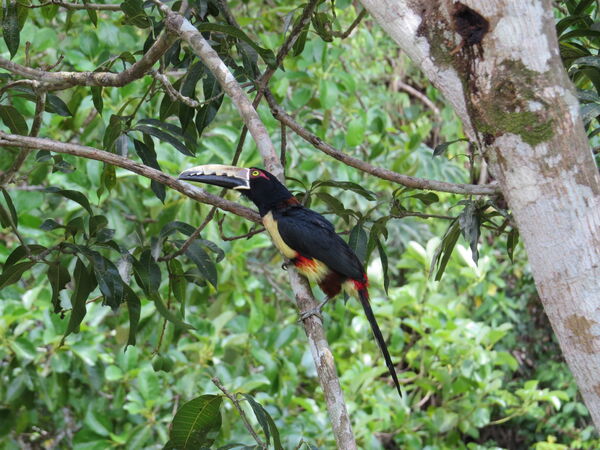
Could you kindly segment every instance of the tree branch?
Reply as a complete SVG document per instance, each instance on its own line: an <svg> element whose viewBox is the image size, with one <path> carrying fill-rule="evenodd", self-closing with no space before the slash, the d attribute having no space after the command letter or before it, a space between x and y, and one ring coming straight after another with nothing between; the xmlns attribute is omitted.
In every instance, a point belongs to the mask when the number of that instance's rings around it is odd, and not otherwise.
<svg viewBox="0 0 600 450"><path fill-rule="evenodd" d="M73 86L102 86L121 87L145 75L159 59L168 49L171 45L174 39L168 33L162 33L146 53L137 61L124 71L118 73L108 72L51 72L24 66L0 57L0 67L17 75L44 83L43 87L47 90L60 90L69 88Z"/></svg>
<svg viewBox="0 0 600 450"><path fill-rule="evenodd" d="M272 94L267 90L264 95L270 106L273 116L278 120L283 123L316 148L347 165L380 178L397 183L404 186L417 189L430 190L468 195L492 195L498 193L500 188L495 184L482 185L460 184L426 179L400 174L391 170L374 166L364 161L344 153L334 148L300 125L289 115L282 108L275 100Z"/></svg>
<svg viewBox="0 0 600 450"><path fill-rule="evenodd" d="M160 171L124 157L109 152L86 146L61 142L49 139L39 138L8 134L0 131L0 147L11 146L18 146L30 149L41 149L100 161L120 167L163 184L197 201L216 206L222 210L230 212L254 222L261 222L258 214L249 208L208 193L202 189L185 182L180 181Z"/></svg>
<svg viewBox="0 0 600 450"><path fill-rule="evenodd" d="M211 71L226 93L230 96L256 143L266 168L283 182L284 171L269 135L253 106L225 64L193 25L180 15L175 13L159 0L152 0L166 16L165 22L168 29L180 36ZM331 351L328 345L320 318L312 316L304 320L304 326L321 385L324 393L335 438L340 449L351 450L357 448ZM318 306L311 292L307 281L294 270L288 270L290 282L295 294L300 311L306 311Z"/></svg>
<svg viewBox="0 0 600 450"><path fill-rule="evenodd" d="M95 10L118 11L122 11L121 7L117 4L101 4L87 3L81 4L68 2L64 2L56 0L51 0L50 2L43 3L36 5L29 5L25 7L32 9L43 7L55 5L63 7L68 9L75 10Z"/></svg>

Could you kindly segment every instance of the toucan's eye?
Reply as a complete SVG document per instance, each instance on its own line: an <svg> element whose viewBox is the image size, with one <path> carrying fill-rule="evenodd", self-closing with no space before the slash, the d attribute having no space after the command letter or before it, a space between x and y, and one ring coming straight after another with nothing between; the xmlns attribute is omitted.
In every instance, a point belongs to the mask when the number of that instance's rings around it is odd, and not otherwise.
<svg viewBox="0 0 600 450"><path fill-rule="evenodd" d="M260 175L260 172L257 170L253 170L251 173L252 176L256 177Z"/></svg>

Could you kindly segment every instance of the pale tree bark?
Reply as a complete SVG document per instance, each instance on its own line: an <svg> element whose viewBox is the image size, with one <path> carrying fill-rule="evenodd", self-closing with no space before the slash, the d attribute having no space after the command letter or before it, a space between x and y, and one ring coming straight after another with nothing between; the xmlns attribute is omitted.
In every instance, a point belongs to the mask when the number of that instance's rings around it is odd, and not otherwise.
<svg viewBox="0 0 600 450"><path fill-rule="evenodd" d="M546 0L465 0L461 3L450 0L360 0L374 18L443 93L462 119L467 135L477 143L511 208L526 249L538 292L567 362L575 378L596 426L600 427L600 177L587 141L573 87L566 74L560 59L551 2Z"/></svg>

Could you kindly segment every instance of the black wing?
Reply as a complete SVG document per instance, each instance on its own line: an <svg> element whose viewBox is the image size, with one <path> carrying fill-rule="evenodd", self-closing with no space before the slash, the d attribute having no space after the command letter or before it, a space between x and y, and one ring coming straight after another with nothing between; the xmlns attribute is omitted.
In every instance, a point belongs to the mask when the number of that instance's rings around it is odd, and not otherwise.
<svg viewBox="0 0 600 450"><path fill-rule="evenodd" d="M303 256L317 259L324 263L332 270L352 279L362 280L364 275L364 269L355 253L341 237L335 233L333 226L326 218L312 210L302 207L292 207L274 212L274 218L277 222L278 230L284 242Z"/></svg>

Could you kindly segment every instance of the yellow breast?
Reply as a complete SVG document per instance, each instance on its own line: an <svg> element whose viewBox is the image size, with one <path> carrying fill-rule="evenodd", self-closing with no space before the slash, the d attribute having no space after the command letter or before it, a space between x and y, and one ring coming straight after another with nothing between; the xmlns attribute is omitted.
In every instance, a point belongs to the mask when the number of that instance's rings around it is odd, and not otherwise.
<svg viewBox="0 0 600 450"><path fill-rule="evenodd" d="M297 256L297 252L287 245L283 240L278 230L277 224L273 217L271 212L262 217L262 222L269 234L274 244L277 248L286 258L291 259L295 258Z"/></svg>

